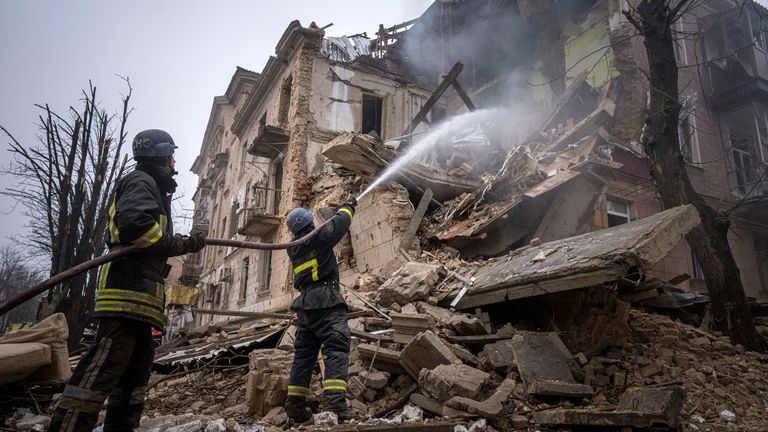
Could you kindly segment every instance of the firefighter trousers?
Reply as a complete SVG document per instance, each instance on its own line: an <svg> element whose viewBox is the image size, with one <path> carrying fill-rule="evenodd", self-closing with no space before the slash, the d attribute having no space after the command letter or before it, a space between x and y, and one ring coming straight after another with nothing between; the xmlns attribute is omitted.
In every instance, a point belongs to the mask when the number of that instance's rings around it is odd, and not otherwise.
<svg viewBox="0 0 768 432"><path fill-rule="evenodd" d="M104 432L130 431L138 427L143 409L146 388L151 372L154 354L154 346L152 338L152 329L149 324L125 319L102 319L99 323L95 343L82 357L66 387L56 409L49 428L49 432L92 431L98 419L99 413L104 401L108 399L108 403L103 428Z"/></svg>
<svg viewBox="0 0 768 432"><path fill-rule="evenodd" d="M295 398L304 398L308 393L312 373L317 363L318 354L322 348L325 367L325 376L323 377L324 403L329 410L342 410L347 407L345 396L347 387L348 355L350 347L350 333L347 321L347 306L342 304L329 308L310 310L296 309L298 321L297 331L295 341L295 354L290 376L288 391L288 396Z"/></svg>

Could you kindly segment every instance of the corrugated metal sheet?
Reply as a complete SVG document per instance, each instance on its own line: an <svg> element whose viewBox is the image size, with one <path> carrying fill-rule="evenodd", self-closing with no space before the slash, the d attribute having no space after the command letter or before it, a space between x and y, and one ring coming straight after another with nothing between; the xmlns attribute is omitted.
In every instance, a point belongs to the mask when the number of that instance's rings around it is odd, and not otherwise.
<svg viewBox="0 0 768 432"><path fill-rule="evenodd" d="M327 37L323 39L321 53L329 59L333 61L348 63L361 56L366 56L371 54L371 40L362 36L349 37L344 36L340 37Z"/></svg>

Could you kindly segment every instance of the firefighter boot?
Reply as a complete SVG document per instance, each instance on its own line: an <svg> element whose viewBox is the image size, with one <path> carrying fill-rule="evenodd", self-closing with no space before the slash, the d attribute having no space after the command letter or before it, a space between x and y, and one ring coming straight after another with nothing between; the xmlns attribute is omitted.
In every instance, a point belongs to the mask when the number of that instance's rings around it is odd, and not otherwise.
<svg viewBox="0 0 768 432"><path fill-rule="evenodd" d="M323 402L321 408L324 411L331 411L337 414L339 422L346 420L358 419L358 413L349 407L346 400L344 392L329 391L325 391L323 395Z"/></svg>
<svg viewBox="0 0 768 432"><path fill-rule="evenodd" d="M296 396L288 396L285 407L287 416L296 423L299 424L306 422L312 418L312 411L307 402L306 397Z"/></svg>

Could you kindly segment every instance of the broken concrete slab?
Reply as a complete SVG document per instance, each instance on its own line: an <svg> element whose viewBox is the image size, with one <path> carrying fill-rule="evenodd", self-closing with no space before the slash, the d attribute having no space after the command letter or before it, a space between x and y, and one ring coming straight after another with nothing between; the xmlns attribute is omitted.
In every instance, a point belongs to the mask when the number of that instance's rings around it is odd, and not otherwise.
<svg viewBox="0 0 768 432"><path fill-rule="evenodd" d="M454 313L447 309L438 306L432 305L424 301L420 301L415 304L415 306L419 313L425 314L433 318L437 325L443 327L447 327L449 322L454 317Z"/></svg>
<svg viewBox="0 0 768 432"><path fill-rule="evenodd" d="M461 417L472 417L473 414L454 409L432 399L420 393L415 393L410 396L410 403L420 407L425 411L440 417L456 418Z"/></svg>
<svg viewBox="0 0 768 432"><path fill-rule="evenodd" d="M539 424L551 425L606 426L643 428L660 427L678 429L681 410L685 401L685 393L681 385L672 385L663 387L629 388L621 397L616 411L602 412L586 409L559 409L543 411L534 413L534 421Z"/></svg>
<svg viewBox="0 0 768 432"><path fill-rule="evenodd" d="M508 368L515 365L515 358L511 340L504 340L501 341L485 345L481 353L479 354L481 361L489 366L493 369L502 372L507 371Z"/></svg>
<svg viewBox="0 0 768 432"><path fill-rule="evenodd" d="M447 346L431 331L427 331L417 335L402 351L399 356L399 364L416 380L418 380L421 369L433 369L439 365L450 364L462 364L461 360L455 355L451 349Z"/></svg>
<svg viewBox="0 0 768 432"><path fill-rule="evenodd" d="M396 155L394 151L386 147L372 136L364 134L349 132L345 132L326 144L323 149L322 154L329 159L362 176L373 177L386 166L388 161L392 160Z"/></svg>
<svg viewBox="0 0 768 432"><path fill-rule="evenodd" d="M572 357L556 333L547 333L525 332L520 331L512 338L511 343L518 371L526 387L526 393L540 396L587 397L595 393L591 386L577 383L572 374L568 361Z"/></svg>
<svg viewBox="0 0 768 432"><path fill-rule="evenodd" d="M384 371L396 374L403 374L405 371L399 362L400 352L369 344L358 344L358 352L360 359L369 364L373 360L373 365L377 370Z"/></svg>
<svg viewBox="0 0 768 432"><path fill-rule="evenodd" d="M488 399L480 401L461 396L454 397L445 402L445 405L454 409L467 412L481 416L485 418L493 418L499 416L502 412L504 405L514 390L515 382L512 378L506 378Z"/></svg>
<svg viewBox="0 0 768 432"><path fill-rule="evenodd" d="M392 318L392 326L396 332L392 335L396 343L406 344L410 342L416 334L429 330L435 330L435 325L434 321L429 315L399 313L390 313L390 317Z"/></svg>
<svg viewBox="0 0 768 432"><path fill-rule="evenodd" d="M362 383L366 386L375 389L380 389L384 388L387 384L389 379L389 374L379 371L374 370L370 371L361 371L360 376Z"/></svg>
<svg viewBox="0 0 768 432"><path fill-rule="evenodd" d="M632 267L647 269L667 255L687 232L699 223L698 213L692 205L686 205L673 208L646 218L618 226L525 249L512 255L510 259L477 276L474 286L457 305L457 309L465 309L512 300L584 288L619 279ZM545 250L552 250L543 260L534 262L533 258Z"/></svg>
<svg viewBox="0 0 768 432"><path fill-rule="evenodd" d="M446 274L444 267L438 264L432 264L416 262L408 262L394 273L391 278L378 288L376 295L376 303L381 305L387 307L394 303L402 305L420 300L426 300L429 296L431 291Z"/></svg>
<svg viewBox="0 0 768 432"><path fill-rule="evenodd" d="M685 392L681 385L671 385L662 387L637 387L627 389L622 395L618 404L617 410L634 410L644 414L652 415L657 418L659 422L663 421L668 426L672 428L677 428L679 418L685 399Z"/></svg>
<svg viewBox="0 0 768 432"><path fill-rule="evenodd" d="M454 396L462 396L472 399L476 397L485 382L489 379L490 375L483 371L461 364L449 364L447 365L440 365L432 369L422 369L419 375L418 383L423 391L425 391L439 402L444 402Z"/></svg>
<svg viewBox="0 0 768 432"><path fill-rule="evenodd" d="M488 334L488 331L481 321L475 317L470 317L460 313L455 315L448 321L448 327L459 335L463 336L478 335L484 335Z"/></svg>

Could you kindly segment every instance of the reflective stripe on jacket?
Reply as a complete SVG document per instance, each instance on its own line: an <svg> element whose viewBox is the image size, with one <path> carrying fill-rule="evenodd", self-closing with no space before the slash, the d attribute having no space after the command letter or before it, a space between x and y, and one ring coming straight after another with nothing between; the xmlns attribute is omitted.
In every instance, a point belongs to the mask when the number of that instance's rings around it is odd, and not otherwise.
<svg viewBox="0 0 768 432"><path fill-rule="evenodd" d="M138 246L146 250L106 264L101 267L97 286L94 318L127 318L148 323L159 330L164 330L166 319L164 312L165 295L164 294L163 275L167 257L163 252L170 244L172 236L172 225L169 221L170 207L170 196L161 191L152 175L137 168L118 182L114 198L108 210L108 222L107 243L110 248L132 245Z"/></svg>

